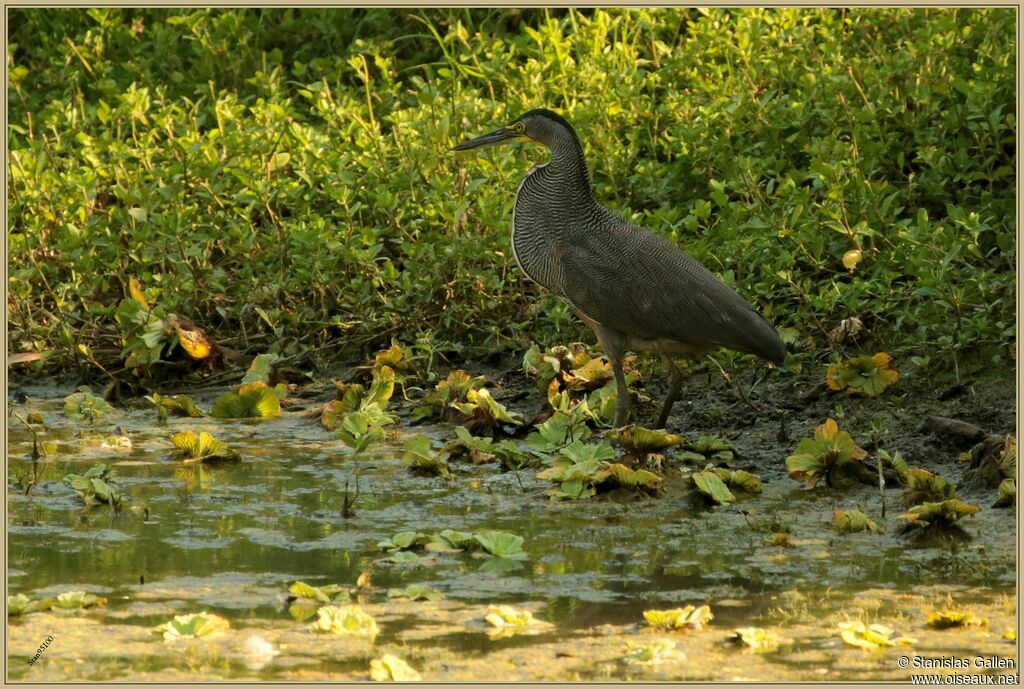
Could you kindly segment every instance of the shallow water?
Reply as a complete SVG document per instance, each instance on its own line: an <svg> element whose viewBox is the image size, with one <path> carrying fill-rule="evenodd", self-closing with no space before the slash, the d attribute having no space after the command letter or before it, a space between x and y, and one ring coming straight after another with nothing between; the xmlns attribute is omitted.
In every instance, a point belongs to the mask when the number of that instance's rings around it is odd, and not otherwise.
<svg viewBox="0 0 1024 689"><path fill-rule="evenodd" d="M39 598L81 588L107 597L107 606L71 614L36 613L9 620L11 679L366 679L369 659L390 651L407 659L427 679L838 679L908 677L894 661L901 653L1015 656L1016 646L1002 634L1015 627L1015 539L1012 510L990 510L991 496L976 499L985 508L964 525L972 540L919 544L898 533L838 535L828 525L833 509L856 507L878 514L877 488L804 490L781 470L736 463L761 475L765 493L730 507L704 508L670 461L665 497L655 499L613 493L583 502L551 503L533 469L504 474L494 465L456 464L452 478L422 478L407 472L398 449L409 432L427 432L439 445L450 439L448 426L405 428L359 458L300 410L266 422L176 418L159 425L152 409L118 410L91 427L62 415L64 390L38 388L16 411L44 413L47 460L38 462L36 486L24 495L32 471L30 431L9 418L8 483L8 593ZM288 612L285 595L291 582L354 584L364 571L372 571L373 589L359 596L382 630L375 642L312 635ZM376 543L404 529L432 533L447 528L470 531L493 527L525 536L526 561L466 555L438 555L415 565L390 563ZM184 467L168 458L171 434L205 429L243 455L238 465ZM104 507L83 510L80 497L60 479L101 462L114 466L126 502L118 514ZM919 640L917 646L874 653L843 646L835 626L846 619L886 623ZM149 630L174 615L206 610L228 618L233 629L216 638L167 644ZM642 626L644 610L689 604L709 603L716 617L705 631L659 635ZM491 641L483 631L488 604L514 604L555 625L545 633ZM774 653L753 655L723 643L735 626L766 626L793 642ZM937 632L925 628L927 613L951 601L987 616L987 627ZM647 667L623 664L625 643L642 644L670 637L687 656ZM423 584L445 595L439 602L388 600L387 588ZM264 663L248 658L245 641L256 632L279 653ZM103 449L88 437L110 435L118 425L132 440L131 451ZM789 527L794 547L764 546L774 522ZM360 491L352 517L342 515L346 480L351 494L358 472ZM33 666L26 663L48 634L55 639ZM886 491L890 519L898 510L898 489Z"/></svg>

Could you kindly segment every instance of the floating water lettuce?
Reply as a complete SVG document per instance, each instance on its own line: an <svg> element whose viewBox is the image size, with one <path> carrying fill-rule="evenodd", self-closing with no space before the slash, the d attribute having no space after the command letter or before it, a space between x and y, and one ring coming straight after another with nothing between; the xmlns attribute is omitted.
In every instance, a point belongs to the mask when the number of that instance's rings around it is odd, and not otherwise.
<svg viewBox="0 0 1024 689"><path fill-rule="evenodd" d="M279 359L278 355L271 353L264 353L254 357L241 382L242 385L259 382L269 385L271 381L271 376L273 369L273 364Z"/></svg>
<svg viewBox="0 0 1024 689"><path fill-rule="evenodd" d="M465 403L454 402L450 405L468 418L463 425L473 434L479 432L491 434L503 424L514 426L522 426L524 422L520 414L509 411L505 406L494 400L487 388L468 390Z"/></svg>
<svg viewBox="0 0 1024 689"><path fill-rule="evenodd" d="M452 404L465 402L468 391L482 388L486 382L486 376L471 377L467 372L461 370L451 371L445 380L438 383L433 391L424 396L412 410L412 420L416 421L429 418L438 418L444 422L448 419Z"/></svg>
<svg viewBox="0 0 1024 689"><path fill-rule="evenodd" d="M370 668L370 676L373 681L390 682L413 681L421 681L421 675L400 658L390 654L385 654L379 658L371 659Z"/></svg>
<svg viewBox="0 0 1024 689"><path fill-rule="evenodd" d="M338 602L347 602L350 598L350 593L347 588L337 584L332 584L319 587L315 587L299 580L289 586L290 600L298 600L307 599L321 603Z"/></svg>
<svg viewBox="0 0 1024 689"><path fill-rule="evenodd" d="M191 464L201 462L232 461L239 461L240 457L237 452L231 449L224 443L212 437L209 433L203 431L197 434L191 431L185 431L172 436L171 441L176 449L172 452L172 456L177 459L181 459L184 464Z"/></svg>
<svg viewBox="0 0 1024 689"><path fill-rule="evenodd" d="M402 346L393 343L391 347L385 350L382 350L375 355L372 365L372 369L375 373L385 367L391 369L396 375L400 383L402 381L410 375L416 372L415 367L409 359L406 350Z"/></svg>
<svg viewBox="0 0 1024 689"><path fill-rule="evenodd" d="M434 452L431 446L430 439L426 435L418 434L408 438L403 447L403 459L412 472L433 476L449 476L450 472L447 462L442 454Z"/></svg>
<svg viewBox="0 0 1024 689"><path fill-rule="evenodd" d="M632 642L627 642L627 652L624 659L627 664L654 665L670 661L680 661L685 660L685 654L677 650L675 641L660 639L646 644L636 644Z"/></svg>
<svg viewBox="0 0 1024 689"><path fill-rule="evenodd" d="M262 381L256 381L251 383L240 385L235 391L223 394L214 403L210 415L215 418L268 418L281 416L280 398L277 392Z"/></svg>
<svg viewBox="0 0 1024 689"><path fill-rule="evenodd" d="M395 422L394 418L373 404L356 411L345 414L340 428L335 431L336 437L353 449L354 454L358 454L364 451L371 443L381 439L384 435L384 427Z"/></svg>
<svg viewBox="0 0 1024 689"><path fill-rule="evenodd" d="M101 398L93 394L88 387L83 386L76 392L64 398L64 415L70 419L83 419L93 422L112 411L111 405Z"/></svg>
<svg viewBox="0 0 1024 689"><path fill-rule="evenodd" d="M99 464L87 470L82 475L74 474L68 474L63 477L63 482L68 485L80 495L87 507L103 504L107 504L117 507L121 501L121 494L107 482L114 477L114 472L104 464Z"/></svg>
<svg viewBox="0 0 1024 689"><path fill-rule="evenodd" d="M525 538L508 532L493 530L482 530L474 535L474 540L489 554L499 558L518 559L525 559L528 555L521 549Z"/></svg>
<svg viewBox="0 0 1024 689"><path fill-rule="evenodd" d="M378 634L379 629L373 617L366 613L357 605L336 606L330 605L322 607L317 610L318 619L307 628L312 632L319 633L327 633L364 638L373 638Z"/></svg>
<svg viewBox="0 0 1024 689"><path fill-rule="evenodd" d="M887 353L881 352L871 356L860 356L845 362L829 365L826 375L826 383L830 389L844 392L848 394L862 394L869 397L877 396L897 381L899 376L891 357Z"/></svg>
<svg viewBox="0 0 1024 689"><path fill-rule="evenodd" d="M682 460L702 464L709 462L714 463L726 463L735 459L735 449L730 441L720 436L702 436L695 441L686 443L677 456Z"/></svg>
<svg viewBox="0 0 1024 689"><path fill-rule="evenodd" d="M902 482L906 483L909 466L906 461L898 451L891 455L886 450L879 450L877 453L878 458L884 465L888 465L897 475Z"/></svg>
<svg viewBox="0 0 1024 689"><path fill-rule="evenodd" d="M32 600L23 594L18 594L13 596L8 596L7 603L7 612L8 616L17 616L50 610L56 602L56 598L50 597L37 600Z"/></svg>
<svg viewBox="0 0 1024 689"><path fill-rule="evenodd" d="M427 551L439 553L454 553L461 552L477 543L472 533L446 529L431 536L425 547Z"/></svg>
<svg viewBox="0 0 1024 689"><path fill-rule="evenodd" d="M394 534L391 538L377 542L377 547L385 550L392 551L408 549L421 546L426 543L428 538L426 534L414 531L405 531Z"/></svg>
<svg viewBox="0 0 1024 689"><path fill-rule="evenodd" d="M166 418L169 412L182 416L193 418L198 418L207 416L188 395L177 395L173 397L164 397L156 393L144 397L155 406L160 414L161 418Z"/></svg>
<svg viewBox="0 0 1024 689"><path fill-rule="evenodd" d="M427 588L426 586L413 584L403 588L392 588L387 591L387 597L390 599L405 599L413 601L419 600L434 601L441 600L444 595L435 590Z"/></svg>
<svg viewBox="0 0 1024 689"><path fill-rule="evenodd" d="M767 546L789 548L795 547L797 544L790 533L786 531L775 531L769 536L763 539L762 540L762 544Z"/></svg>
<svg viewBox="0 0 1024 689"><path fill-rule="evenodd" d="M634 424L630 424L624 427L607 431L604 436L608 441L624 450L624 460L639 463L649 463L660 453L667 449L682 445L687 441L684 437L668 433L664 431L643 428ZM656 465L661 463L655 460Z"/></svg>
<svg viewBox="0 0 1024 689"><path fill-rule="evenodd" d="M584 364L591 359L582 343L574 343L568 346L558 346L552 347L542 352L539 346L535 344L528 349L524 356L522 369L525 374L536 381L537 389L541 391L547 391L551 386L552 381L559 377L563 370L571 370L575 365L578 356Z"/></svg>
<svg viewBox="0 0 1024 689"><path fill-rule="evenodd" d="M321 422L327 430L337 430L343 423L348 414L361 412L371 419L384 415L393 393L396 379L394 370L386 365L373 370L373 378L369 390L359 383L341 384L338 388L339 398L326 404L321 412Z"/></svg>
<svg viewBox="0 0 1024 689"><path fill-rule="evenodd" d="M907 521L907 528L927 529L932 528L946 528L954 526L961 518L975 514L981 511L979 506L957 499L951 499L940 502L927 502L913 507L898 517Z"/></svg>
<svg viewBox="0 0 1024 689"><path fill-rule="evenodd" d="M984 618L979 618L973 613L967 610L954 610L947 609L939 611L933 612L928 615L927 624L929 628L940 630L973 626L988 626L988 620Z"/></svg>
<svg viewBox="0 0 1024 689"><path fill-rule="evenodd" d="M641 469L636 470L623 464L607 461L615 458L615 451L607 442L591 445L576 441L562 449L559 455L552 460L552 466L538 473L536 478L551 480L559 484L547 492L555 499L581 499L593 496L599 488L607 489L620 487L655 494L662 489L662 478L652 472Z"/></svg>
<svg viewBox="0 0 1024 689"><path fill-rule="evenodd" d="M1017 454L1017 444L1014 436L1008 435L1005 440L1004 447L1000 455L1000 459L999 466L1000 470L1005 477L1012 478L1016 478Z"/></svg>
<svg viewBox="0 0 1024 689"><path fill-rule="evenodd" d="M535 619L531 612L506 605L491 605L484 619L489 628L488 635L491 639L503 638L519 633L534 634L551 627L552 624Z"/></svg>
<svg viewBox="0 0 1024 689"><path fill-rule="evenodd" d="M1016 505L1016 494L1015 479L1008 478L1001 481L998 487L998 493L996 501L991 505L994 507L1008 507Z"/></svg>
<svg viewBox="0 0 1024 689"><path fill-rule="evenodd" d="M640 490L652 494L661 491L663 478L652 472L642 469L632 469L620 463L607 463L606 467L610 473L606 481L626 489Z"/></svg>
<svg viewBox="0 0 1024 689"><path fill-rule="evenodd" d="M877 650L897 644L904 645L911 645L916 643L916 639L908 637L895 637L895 632L892 628L879 624L866 625L860 622L840 623L838 626L842 640L848 645L867 650Z"/></svg>
<svg viewBox="0 0 1024 689"><path fill-rule="evenodd" d="M691 474L691 479L701 494L702 494L713 503L721 505L728 505L735 501L735 497L718 474L710 469Z"/></svg>
<svg viewBox="0 0 1024 689"><path fill-rule="evenodd" d="M852 533L866 531L878 532L881 530L876 523L859 510L837 510L833 512L832 522L834 528L843 533Z"/></svg>
<svg viewBox="0 0 1024 689"><path fill-rule="evenodd" d="M566 411L557 411L528 435L525 442L534 453L543 456L549 456L558 452L572 443L586 441L591 435L591 431L587 424L587 420L583 410L578 404Z"/></svg>
<svg viewBox="0 0 1024 689"><path fill-rule="evenodd" d="M74 610L86 608L102 606L106 604L106 599L102 597L83 591L70 591L59 594L51 604L51 609L56 610Z"/></svg>
<svg viewBox="0 0 1024 689"><path fill-rule="evenodd" d="M577 499L591 497L596 493L596 486L606 480L611 474L607 461L615 458L614 449L606 443L591 445L576 441L563 448L560 455L554 458L551 467L538 473L537 479L555 481L559 485L547 492L555 499Z"/></svg>
<svg viewBox="0 0 1024 689"><path fill-rule="evenodd" d="M745 493L762 493L762 485L760 479L752 473L742 470L731 470L707 465L703 471L695 472L691 477L699 491L710 501L717 504L731 504L736 497L733 491Z"/></svg>
<svg viewBox="0 0 1024 689"><path fill-rule="evenodd" d="M734 635L729 639L736 643L745 645L750 649L759 653L776 651L783 642L774 632L762 628L754 627L747 627L733 629Z"/></svg>
<svg viewBox="0 0 1024 689"><path fill-rule="evenodd" d="M802 439L796 449L795 453L787 458L786 464L789 474L793 479L804 482L810 487L814 487L823 476L828 484L832 472L838 467L848 463L861 460L866 456L866 452L856 445L849 434L839 430L835 421L830 418L815 430L815 437Z"/></svg>
<svg viewBox="0 0 1024 689"><path fill-rule="evenodd" d="M904 503L909 506L929 502L940 502L944 500L958 498L954 486L945 479L924 469L915 467L907 469L904 475L907 487L902 496Z"/></svg>
<svg viewBox="0 0 1024 689"><path fill-rule="evenodd" d="M454 426L457 439L444 448L444 452L448 453L449 457L459 457L466 456L475 464L498 462L504 469L515 470L535 464L535 460L521 450L517 444L510 440L495 441L490 438L472 436L464 426Z"/></svg>
<svg viewBox="0 0 1024 689"><path fill-rule="evenodd" d="M170 621L154 628L153 632L162 635L165 641L172 642L189 638L200 638L214 635L231 627L229 623L225 618L207 612L176 616Z"/></svg>
<svg viewBox="0 0 1024 689"><path fill-rule="evenodd" d="M435 561L429 556L421 556L414 552L403 550L395 551L381 561L385 562L389 562L401 565L414 565L418 566L427 564L431 564Z"/></svg>
<svg viewBox="0 0 1024 689"><path fill-rule="evenodd" d="M33 601L23 594L15 594L17 595L7 597L7 612L8 616L19 616L28 612L28 606Z"/></svg>
<svg viewBox="0 0 1024 689"><path fill-rule="evenodd" d="M689 630L698 631L708 624L714 617L709 606L705 605L700 606L686 605L685 607L667 610L647 610L643 612L643 616L649 625L657 629L668 630Z"/></svg>

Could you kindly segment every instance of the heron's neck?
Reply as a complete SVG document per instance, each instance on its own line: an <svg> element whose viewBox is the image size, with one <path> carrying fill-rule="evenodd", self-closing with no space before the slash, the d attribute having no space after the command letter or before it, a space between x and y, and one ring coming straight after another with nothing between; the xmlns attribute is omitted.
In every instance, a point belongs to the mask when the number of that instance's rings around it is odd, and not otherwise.
<svg viewBox="0 0 1024 689"><path fill-rule="evenodd" d="M549 174L557 175L565 184L571 185L589 197L592 193L589 173L582 146L577 138L573 136L560 139L554 142L549 146L550 160L547 165Z"/></svg>

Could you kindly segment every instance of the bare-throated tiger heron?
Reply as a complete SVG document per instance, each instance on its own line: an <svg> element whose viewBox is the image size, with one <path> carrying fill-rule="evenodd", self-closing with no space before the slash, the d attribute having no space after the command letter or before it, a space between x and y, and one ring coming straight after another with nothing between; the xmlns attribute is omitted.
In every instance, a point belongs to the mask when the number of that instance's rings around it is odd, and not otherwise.
<svg viewBox="0 0 1024 689"><path fill-rule="evenodd" d="M567 120L547 109L530 110L507 126L454 146L455 152L513 142L534 142L548 147L551 159L532 167L519 185L514 204L511 243L516 262L529 278L562 297L594 332L613 366L617 386L616 427L627 423L632 404L621 365L626 349L657 351L672 373L669 391L656 425L663 428L681 389L681 374L670 356L676 354L702 355L720 346L752 354L780 365L785 357L785 346L771 324L733 290L676 245L616 215L595 200L581 142Z"/></svg>

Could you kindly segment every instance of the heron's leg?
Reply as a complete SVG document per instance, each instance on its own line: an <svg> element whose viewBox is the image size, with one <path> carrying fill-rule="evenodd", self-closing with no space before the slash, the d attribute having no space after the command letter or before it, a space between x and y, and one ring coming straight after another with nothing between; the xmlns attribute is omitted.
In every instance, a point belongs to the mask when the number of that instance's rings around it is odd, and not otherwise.
<svg viewBox="0 0 1024 689"><path fill-rule="evenodd" d="M655 428L660 429L664 428L666 424L672 408L674 404L677 400L681 391L682 381L682 374L670 356L662 352L660 355L671 375L671 379L668 393L665 400Z"/></svg>
<svg viewBox="0 0 1024 689"><path fill-rule="evenodd" d="M632 404L623 369L623 354L627 339L621 334L605 328L574 307L574 311L595 334L602 349L612 364L617 387L616 410L614 424L617 428L624 426L632 414Z"/></svg>
<svg viewBox="0 0 1024 689"><path fill-rule="evenodd" d="M622 354L617 352L613 359L610 352L609 356L612 360L617 390L616 409L614 425L617 429L627 424L632 411L632 404L622 365Z"/></svg>

